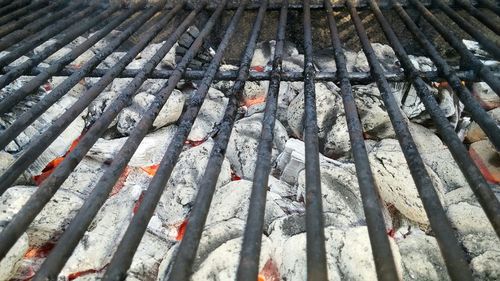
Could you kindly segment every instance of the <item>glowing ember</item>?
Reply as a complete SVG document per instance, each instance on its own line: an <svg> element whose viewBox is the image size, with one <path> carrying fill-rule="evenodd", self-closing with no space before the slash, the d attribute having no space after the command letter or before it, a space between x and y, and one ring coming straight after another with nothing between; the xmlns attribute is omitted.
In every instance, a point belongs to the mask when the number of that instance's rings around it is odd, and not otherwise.
<svg viewBox="0 0 500 281"><path fill-rule="evenodd" d="M178 228L178 232L176 238L177 241L181 241L182 240L185 233L186 228L188 221L188 219L185 219L180 225Z"/></svg>
<svg viewBox="0 0 500 281"><path fill-rule="evenodd" d="M43 258L48 256L48 255L55 246L55 243L49 242L39 247L30 247L24 256L25 259L36 258Z"/></svg>
<svg viewBox="0 0 500 281"><path fill-rule="evenodd" d="M110 193L110 197L115 195L119 192L120 192L124 185L130 172L130 168L127 166L118 179L116 183L113 187L112 191Z"/></svg>
<svg viewBox="0 0 500 281"><path fill-rule="evenodd" d="M133 212L133 214L136 214L144 198L144 192L142 192L140 196L134 205Z"/></svg>
<svg viewBox="0 0 500 281"><path fill-rule="evenodd" d="M190 140L186 140L185 143L185 144L190 146L191 147L195 147L200 145L204 143L205 141L206 140L194 141Z"/></svg>
<svg viewBox="0 0 500 281"><path fill-rule="evenodd" d="M47 178L51 175L51 174L70 152L75 149L83 135L83 134L78 137L78 138L74 140L67 151L63 156L59 157L56 158L47 164L42 171L43 172L39 175L34 176L33 179L38 186Z"/></svg>
<svg viewBox="0 0 500 281"><path fill-rule="evenodd" d="M260 104L265 102L265 96L261 96L253 99L247 99L244 101L244 105L247 107L249 107L253 105Z"/></svg>
<svg viewBox="0 0 500 281"><path fill-rule="evenodd" d="M492 172L479 154L472 148L470 149L469 150L469 154L472 159L475 163L484 177L487 181L493 184L499 184L500 182L500 177L498 176L498 172L496 173Z"/></svg>
<svg viewBox="0 0 500 281"><path fill-rule="evenodd" d="M99 269L89 269L73 273L68 275L68 279L69 281L74 280L80 277L91 274L96 273L102 272L109 264L106 264L103 268Z"/></svg>
<svg viewBox="0 0 500 281"><path fill-rule="evenodd" d="M150 166L141 167L141 171L142 170L148 174L148 175L153 176L155 175L159 166L159 164L155 164Z"/></svg>
<svg viewBox="0 0 500 281"><path fill-rule="evenodd" d="M394 231L396 230L392 228L387 231L387 235L393 238L395 238L396 231Z"/></svg>
<svg viewBox="0 0 500 281"><path fill-rule="evenodd" d="M231 172L231 181L236 181L241 180L241 177L236 174L232 169Z"/></svg>
<svg viewBox="0 0 500 281"><path fill-rule="evenodd" d="M49 83L47 83L42 86L43 88L46 92L50 92L52 89L52 85Z"/></svg>
<svg viewBox="0 0 500 281"><path fill-rule="evenodd" d="M277 265L276 264L272 259L269 259L266 263L263 268L260 272L258 276L258 281L279 281L281 280Z"/></svg>
<svg viewBox="0 0 500 281"><path fill-rule="evenodd" d="M265 68L266 67L260 66L252 66L254 67L250 67L250 71L255 72L264 72Z"/></svg>

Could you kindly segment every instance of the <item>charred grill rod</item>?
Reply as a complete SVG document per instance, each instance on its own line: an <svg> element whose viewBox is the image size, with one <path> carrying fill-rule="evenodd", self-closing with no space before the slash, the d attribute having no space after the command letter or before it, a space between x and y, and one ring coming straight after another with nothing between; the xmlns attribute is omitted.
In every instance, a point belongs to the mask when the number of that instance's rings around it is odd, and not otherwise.
<svg viewBox="0 0 500 281"><path fill-rule="evenodd" d="M362 201L372 249L373 256L379 280L399 280L399 278L386 229L377 187L374 180L364 141L362 124L359 119L357 108L348 75L345 56L343 52L339 34L333 14L332 6L330 0L324 0L325 4L332 42L337 70L340 81L340 86L346 117L350 139Z"/></svg>
<svg viewBox="0 0 500 281"><path fill-rule="evenodd" d="M470 69L476 71L481 78L491 87L496 94L500 96L500 80L494 76L490 68L486 66L477 59L456 36L435 17L419 0L410 0L413 6L417 8L420 13L441 35L460 55L462 57L464 65L470 65Z"/></svg>
<svg viewBox="0 0 500 281"><path fill-rule="evenodd" d="M454 2L456 2L466 10L467 10L469 14L473 16L482 23L498 35L500 35L500 26L493 21L493 20L471 4L469 1L465 0L458 0Z"/></svg>
<svg viewBox="0 0 500 281"><path fill-rule="evenodd" d="M498 4L490 0L477 0L481 5L491 10L497 14L498 15L500 15L500 8Z"/></svg>
<svg viewBox="0 0 500 281"><path fill-rule="evenodd" d="M235 31L239 18L233 17L223 39L206 71L206 75L200 84L195 94L191 97L189 105L179 121L179 126L164 155L153 178L144 194L143 200L133 217L116 251L104 276L103 280L123 280L132 262L132 258L146 230L148 224L160 199L162 193L180 154L183 146L213 80L215 74L222 60L224 52L232 35ZM220 3L218 8L212 15L175 69L174 75L170 77L167 83L156 93L157 97L132 132L127 141L117 155L119 157L126 157L125 165L129 160L135 150L149 129L160 110L170 96L191 61L199 51L205 38L212 30L215 24L220 17L228 0Z"/></svg>
<svg viewBox="0 0 500 281"><path fill-rule="evenodd" d="M243 241L239 264L237 271L237 281L252 281L258 279L259 264L261 249L262 234L264 230L264 220L267 190L269 176L271 169L271 161L277 106L277 102L280 84L280 75L282 71L282 63L288 8L288 1L284 0L282 4L278 26L277 36L271 75L267 96L259 144L257 148L257 158L252 189L249 201L249 208L243 237Z"/></svg>
<svg viewBox="0 0 500 281"><path fill-rule="evenodd" d="M452 280L472 280L472 274L465 259L465 255L460 247L445 213L429 175L425 168L423 161L416 147L415 143L407 126L397 103L394 97L390 86L383 75L383 71L372 48L368 37L365 31L354 4L349 0L346 3L360 40L363 50L367 57L370 66L370 70L375 79L395 131L402 150L426 212L431 226L434 231L448 270L448 272Z"/></svg>
<svg viewBox="0 0 500 281"><path fill-rule="evenodd" d="M260 32L267 7L269 1L263 0L256 18L244 52L241 61L238 73L238 77L228 95L229 101L223 118L220 125L220 129L214 139L214 146L212 149L203 178L207 179L201 182L186 229L185 233L173 262L171 273L168 277L168 281L184 280L188 280L191 274L191 269L195 259L197 250L202 234L221 168L231 133L236 117L240 99L247 79L249 76L250 65Z"/></svg>
<svg viewBox="0 0 500 281"><path fill-rule="evenodd" d="M10 83L50 56L63 47L75 39L80 35L103 22L117 10L117 8L110 8L93 17L88 18L80 22L77 22L62 32L64 34L54 43L47 47L37 54L34 55L25 62L15 67L8 72L0 77L0 88L2 88ZM0 113L6 112L0 108Z"/></svg>
<svg viewBox="0 0 500 281"><path fill-rule="evenodd" d="M0 149L5 148L20 132L26 128L50 107L69 91L75 85L104 60L108 56L135 32L150 18L154 15L155 10L151 9L142 13L130 26L91 59L87 62L76 72L51 91L50 95L47 95L30 109L17 118L12 125L0 134ZM10 172L14 178L8 178L13 182L25 168L13 169L17 164L14 163ZM44 145L39 147L41 150L46 149L52 140L46 141ZM24 159L32 159L29 157L38 157L39 155L34 148L34 154L28 156ZM6 190L7 186L0 186L0 194ZM70 118L65 122L69 122L65 126L72 122L75 118ZM18 91L28 95L22 87ZM58 133L53 133L50 138L55 138ZM0 179L6 179L5 173ZM18 95L17 90L13 96ZM32 86L34 91L37 86Z"/></svg>
<svg viewBox="0 0 500 281"><path fill-rule="evenodd" d="M469 184L488 217L496 233L500 238L500 204L493 192L477 167L474 163L466 149L458 137L441 110L435 99L429 91L424 81L417 75L416 71L407 54L396 35L374 1L370 0L370 4L374 13L378 20L387 38L393 47L409 78L411 78L419 96L431 116L439 131L442 138L449 148L458 165L465 176ZM499 136L500 132L493 132Z"/></svg>
<svg viewBox="0 0 500 281"><path fill-rule="evenodd" d="M3 25L13 20L17 20L20 17L32 11L37 9L41 6L46 4L49 0L40 0L42 1L37 1L32 3L6 15L0 18L0 25ZM5 6L3 5L0 4L1 6Z"/></svg>
<svg viewBox="0 0 500 281"><path fill-rule="evenodd" d="M23 7L23 6L31 1L32 0L15 0L17 1L13 1L7 5L0 8L0 16L2 16L18 9Z"/></svg>
<svg viewBox="0 0 500 281"><path fill-rule="evenodd" d="M310 0L304 0L303 24L304 30L304 132L305 154L306 196L306 230L307 260L307 279L311 281L315 280L319 281L328 279L327 274L323 210L322 204L321 181L319 159L319 144L316 105L315 82L315 70L313 60L313 49L311 23L310 4Z"/></svg>

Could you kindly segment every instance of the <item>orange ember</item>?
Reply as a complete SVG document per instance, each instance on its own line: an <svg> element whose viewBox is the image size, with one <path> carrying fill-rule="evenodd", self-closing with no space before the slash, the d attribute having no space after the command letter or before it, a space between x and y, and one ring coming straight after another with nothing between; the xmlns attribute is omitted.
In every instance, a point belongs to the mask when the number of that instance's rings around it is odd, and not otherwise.
<svg viewBox="0 0 500 281"><path fill-rule="evenodd" d="M109 195L110 197L115 195L119 192L120 192L124 185L130 172L130 168L127 166L122 173L118 179L116 183L113 187L112 190Z"/></svg>
<svg viewBox="0 0 500 281"><path fill-rule="evenodd" d="M279 281L281 280L277 265L276 264L273 260L274 259L269 259L266 263L263 268L260 272L258 276L258 281Z"/></svg>
<svg viewBox="0 0 500 281"><path fill-rule="evenodd" d="M84 276L90 274L99 272L98 270L92 269L88 269L90 270L86 270L70 274L69 276L68 274L68 280L73 280L78 278L79 277Z"/></svg>
<svg viewBox="0 0 500 281"><path fill-rule="evenodd" d="M133 214L136 214L144 198L144 192L142 192L140 196L134 205L133 210Z"/></svg>
<svg viewBox="0 0 500 281"><path fill-rule="evenodd" d="M187 140L186 139L185 144L190 146L191 147L195 147L200 145L204 143L205 141L206 140L195 141L191 140Z"/></svg>
<svg viewBox="0 0 500 281"><path fill-rule="evenodd" d="M188 221L188 219L185 219L180 225L178 228L178 233L176 237L177 242L182 240L185 233L186 228Z"/></svg>
<svg viewBox="0 0 500 281"><path fill-rule="evenodd" d="M387 231L387 235L393 238L395 238L396 231L394 231L396 230L392 228Z"/></svg>
<svg viewBox="0 0 500 281"><path fill-rule="evenodd" d="M25 259L36 258L43 258L48 256L48 255L55 246L55 244L51 242L48 242L48 243L41 245L43 246L35 247L30 247L27 251L24 256Z"/></svg>
<svg viewBox="0 0 500 281"><path fill-rule="evenodd" d="M47 83L42 86L44 90L48 92L52 90L52 85L49 83Z"/></svg>
<svg viewBox="0 0 500 281"><path fill-rule="evenodd" d="M262 97L259 97L251 99L245 99L244 104L247 107L249 107L253 105L260 104L265 102L265 96L260 96Z"/></svg>
<svg viewBox="0 0 500 281"><path fill-rule="evenodd" d="M264 66L252 66L254 67L250 67L250 71L255 72L264 72L265 68Z"/></svg>
<svg viewBox="0 0 500 281"><path fill-rule="evenodd" d="M159 165L160 164L156 164L149 166L141 167L141 171L142 170L148 174L148 175L153 176L155 175L158 169Z"/></svg>
<svg viewBox="0 0 500 281"><path fill-rule="evenodd" d="M47 178L48 178L58 165L60 165L64 159L71 151L75 149L83 135L83 134L78 137L78 138L74 140L67 151L63 156L59 157L56 158L47 164L42 171L42 173L33 177L33 179L38 186Z"/></svg>
<svg viewBox="0 0 500 281"><path fill-rule="evenodd" d="M484 177L487 181L493 184L499 184L500 182L500 178L490 171L490 170L487 166L483 161L484 161L478 153L473 149L469 149L469 154L472 159L475 163Z"/></svg>
<svg viewBox="0 0 500 281"><path fill-rule="evenodd" d="M235 171L231 170L231 181L236 181L241 180L241 177L236 174Z"/></svg>

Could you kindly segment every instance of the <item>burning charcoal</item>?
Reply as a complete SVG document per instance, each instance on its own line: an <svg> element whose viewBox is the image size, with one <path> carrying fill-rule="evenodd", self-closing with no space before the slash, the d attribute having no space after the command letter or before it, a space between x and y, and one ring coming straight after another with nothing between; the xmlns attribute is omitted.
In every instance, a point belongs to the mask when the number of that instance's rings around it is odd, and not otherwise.
<svg viewBox="0 0 500 281"><path fill-rule="evenodd" d="M265 41L257 43L257 44L251 63L251 67L260 67L265 68L272 60L274 56L274 51L276 43L275 39L270 41Z"/></svg>
<svg viewBox="0 0 500 281"><path fill-rule="evenodd" d="M210 280L217 281L234 280L236 276L236 271L239 260L242 239L238 238L229 241L223 244L218 248L211 252L204 262L199 267L194 273L191 280ZM263 236L260 257L260 265L261 270L267 261L272 258L273 251L273 247L270 240L265 236ZM221 257L225 257L222 260Z"/></svg>
<svg viewBox="0 0 500 281"><path fill-rule="evenodd" d="M165 254L171 246L172 244L159 237L148 232L146 232L143 237L134 256L131 266L128 272L127 280L155 280L158 274L158 269Z"/></svg>
<svg viewBox="0 0 500 281"><path fill-rule="evenodd" d="M85 118L86 122L86 126L90 126L92 124L97 121L102 114L112 103L114 99L118 96L118 92L112 91L106 91L101 93L98 97L91 102L88 108L88 113ZM115 119L108 127L112 127L116 125L118 119Z"/></svg>
<svg viewBox="0 0 500 281"><path fill-rule="evenodd" d="M500 252L491 250L493 251L488 251L482 255L472 259L471 264L472 269L474 273L474 277L478 280L494 280L500 278L500 270L498 265L500 262Z"/></svg>
<svg viewBox="0 0 500 281"><path fill-rule="evenodd" d="M480 103L484 109L488 110L500 107L500 97L484 82L478 82L473 84L472 88L472 92L473 94Z"/></svg>
<svg viewBox="0 0 500 281"><path fill-rule="evenodd" d="M182 58L195 40L199 34L199 29L195 26L190 26L186 32L179 38L178 43L175 49L176 63ZM202 48L195 57L190 63L189 67L194 69L201 68L207 65L211 60L215 52L206 42Z"/></svg>
<svg viewBox="0 0 500 281"><path fill-rule="evenodd" d="M256 104L264 102L266 97L269 85L269 81L249 81L245 83L243 94L243 96L244 102L247 107Z"/></svg>
<svg viewBox="0 0 500 281"><path fill-rule="evenodd" d="M201 144L183 151L180 156L160 200L159 204L157 208L157 213L163 224L171 226L178 224L184 220L192 207L199 185L200 181L203 176L213 144L213 140L209 139ZM217 186L222 186L230 181L230 169L228 161L224 161L218 180Z"/></svg>
<svg viewBox="0 0 500 281"><path fill-rule="evenodd" d="M98 68L108 69L111 68L119 62L122 57L127 53L125 52L113 52L113 53L106 57L97 67Z"/></svg>
<svg viewBox="0 0 500 281"><path fill-rule="evenodd" d="M142 141L138 148L132 157L128 165L130 166L139 167L149 166L159 163L177 129L176 125L171 125L148 134ZM102 138L98 140L90 150L88 156L104 163L110 162L113 160L114 156L121 148L128 138L128 137L107 140Z"/></svg>
<svg viewBox="0 0 500 281"><path fill-rule="evenodd" d="M256 114L239 120L235 123L228 146L226 156L237 175L245 179L252 179L254 175L255 165L257 158L256 152L261 133L263 114ZM277 119L276 121L274 131L273 147L272 152L272 161L275 161L279 153L283 150L288 137L286 130Z"/></svg>
<svg viewBox="0 0 500 281"><path fill-rule="evenodd" d="M20 65L25 62L29 60L30 58L26 56L21 56L14 61L9 64L9 66L15 67ZM2 57L10 53L9 51L1 51L0 53L0 57Z"/></svg>
<svg viewBox="0 0 500 281"><path fill-rule="evenodd" d="M27 251L29 246L28 243L28 236L24 233L16 242L6 255L0 262L0 280L11 280L11 279L17 270L20 265L20 262L24 255ZM0 231L2 231L4 227L2 221L0 221Z"/></svg>
<svg viewBox="0 0 500 281"><path fill-rule="evenodd" d="M444 261L440 253L436 238L420 233L417 234L411 235L398 241L398 244L401 256L403 273L403 280L450 280L448 275L446 273Z"/></svg>
<svg viewBox="0 0 500 281"><path fill-rule="evenodd" d="M367 228L364 226L346 228L345 230L333 227L329 227L325 228L325 238L327 253L327 264L329 280L377 280ZM306 266L306 237L305 233L301 233L290 238L278 249L276 255L279 259L277 261L282 278L288 280L305 280L307 275ZM397 269L401 270L400 264L401 260L396 243L390 238L391 245L396 263Z"/></svg>
<svg viewBox="0 0 500 281"><path fill-rule="evenodd" d="M155 99L155 96L146 92L141 92L135 95L130 106L122 110L122 112L118 115L117 130L124 135L128 135L133 130L135 126L142 118L144 114ZM174 90L153 123L153 128L160 128L173 123L177 121L181 114L185 98L182 92L178 90Z"/></svg>
<svg viewBox="0 0 500 281"><path fill-rule="evenodd" d="M436 71L437 69L433 62L430 58L422 56L417 56L409 55L409 57L413 65L418 71L425 72L432 71Z"/></svg>
<svg viewBox="0 0 500 281"><path fill-rule="evenodd" d="M201 141L208 138L213 132L217 130L217 125L222 119L229 99L225 97L223 93L213 88L210 88L204 101L202 105L188 137L188 140L195 141Z"/></svg>
<svg viewBox="0 0 500 281"><path fill-rule="evenodd" d="M85 157L78 165L75 169L64 182L61 186L61 188L66 190L71 191L83 198L87 197L93 189L96 183L96 180L103 174L104 170L107 166L101 162L95 160L89 157Z"/></svg>
<svg viewBox="0 0 500 281"><path fill-rule="evenodd" d="M487 139L487 137L483 130L480 127L474 120L469 126L467 129L467 133L466 134L465 139L467 143L474 143L474 142ZM498 127L499 124L500 126L500 108L497 108L492 110L488 111L488 113L492 119L496 121Z"/></svg>
<svg viewBox="0 0 500 281"><path fill-rule="evenodd" d="M316 92L316 98L317 116L319 131L318 135L320 139L324 139L328 131L334 123L334 117L339 110L339 106L340 98L338 94L338 88L332 83L326 84L322 83L315 84ZM301 138L303 133L304 97L304 93L302 92L296 96L290 104L288 110L288 124L296 137Z"/></svg>
<svg viewBox="0 0 500 281"><path fill-rule="evenodd" d="M430 130L420 125L409 122L409 128L415 142L425 164L433 170L439 177L446 191L449 191L461 187L468 186L467 181L461 172L458 166L455 162L448 148L441 140L441 139Z"/></svg>
<svg viewBox="0 0 500 281"><path fill-rule="evenodd" d="M393 204L395 208L408 218L422 224L427 224L429 223L418 192L407 166L405 159L398 142L392 139L384 139L378 143L368 155L374 176L382 198L385 202ZM444 192L444 188L437 174L433 172L429 166L425 165L438 195L441 200Z"/></svg>
<svg viewBox="0 0 500 281"><path fill-rule="evenodd" d="M332 48L326 48L328 49L321 50L316 53L314 57L314 62L320 71L327 72L337 72L336 65L334 56L334 52ZM343 50L346 58L346 67L349 72L353 72L356 61L357 53L352 51L347 50Z"/></svg>
<svg viewBox="0 0 500 281"><path fill-rule="evenodd" d="M40 246L57 238L83 203L83 200L72 192L65 190L59 190L35 219L27 231L30 246ZM0 221L10 221L12 218L21 208L38 187L26 186L16 186L8 189L0 198Z"/></svg>
<svg viewBox="0 0 500 281"><path fill-rule="evenodd" d="M389 72L395 72L400 70L399 62L393 50L390 46L377 43L370 43L373 49L378 60L384 71ZM366 56L363 51L359 51L356 60L354 67L355 70L363 72L369 72L370 68Z"/></svg>
<svg viewBox="0 0 500 281"><path fill-rule="evenodd" d="M207 224L212 224L219 221L224 221L233 218L238 218L245 220L247 216L249 205L248 199L250 196L252 188L252 182L245 180L239 180L237 181L233 181L225 185L218 188L214 196L209 214L207 220ZM285 215L284 211L274 202L282 198L279 195L270 191L267 194L267 199L265 216L264 221L264 229L274 220Z"/></svg>
<svg viewBox="0 0 500 281"><path fill-rule="evenodd" d="M99 270L108 264L132 217L134 208L142 192L142 189L147 187L133 184L126 184L122 191L111 197L108 200L99 211L88 230L73 252L72 256L68 260L60 275L67 276L74 273L92 270Z"/></svg>

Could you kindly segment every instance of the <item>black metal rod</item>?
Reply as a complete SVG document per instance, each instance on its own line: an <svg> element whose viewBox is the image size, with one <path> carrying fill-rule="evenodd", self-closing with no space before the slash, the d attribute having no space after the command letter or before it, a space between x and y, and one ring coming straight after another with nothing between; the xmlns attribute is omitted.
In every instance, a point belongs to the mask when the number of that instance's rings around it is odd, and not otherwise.
<svg viewBox="0 0 500 281"><path fill-rule="evenodd" d="M382 212L382 207L373 175L364 142L363 129L358 113L350 82L346 65L346 58L343 51L339 33L337 27L333 14L333 9L329 0L325 0L326 11L331 34L333 49L337 69L340 81L340 86L346 117L350 139L363 206L374 260L377 272L377 276L379 280L400 280L395 263L386 229L384 218Z"/></svg>
<svg viewBox="0 0 500 281"><path fill-rule="evenodd" d="M304 132L305 154L306 198L306 217L307 249L307 280L311 281L316 280L320 281L328 279L327 272L325 242L321 186L319 158L319 145L316 106L315 81L315 70L313 60L313 50L310 8L310 0L304 0L303 24L304 28Z"/></svg>
<svg viewBox="0 0 500 281"><path fill-rule="evenodd" d="M63 131L114 78L145 46L148 42L142 40L136 45L104 76L88 90L81 94L80 98L55 121L49 129L42 134L40 138L30 144L19 157L0 178L3 180L0 184L0 194L2 194L17 178L51 143L59 134ZM74 81L79 76L75 76L67 79L28 111L26 115L24 114L14 122L24 118L28 119L34 115L42 113L52 104L60 98L80 80ZM119 38L121 40L116 40L102 52L111 53L114 48L128 38L138 28L159 10L156 8L151 8L140 17L137 20L136 24L131 25L129 31ZM85 71L90 67L98 64L98 61L104 60L105 56L98 54L93 61L89 61ZM8 139L15 137L6 134L4 131L0 136L0 144L8 144ZM144 38L151 39L158 34L153 32L143 33ZM161 26L156 25L157 29L161 29Z"/></svg>
<svg viewBox="0 0 500 281"><path fill-rule="evenodd" d="M38 32L62 17L66 16L72 13L73 11L81 6L81 1L77 1L76 3L70 5L65 8L61 9L64 5L60 2L55 3L39 10L15 22L0 27L0 51L4 50L15 44L17 44L27 37ZM21 27L23 29L16 30Z"/></svg>
<svg viewBox="0 0 500 281"><path fill-rule="evenodd" d="M473 118L480 126L496 148L500 150L500 132L494 120L482 109L480 105L473 97L469 90L463 86L459 78L455 74L453 70L441 56L437 50L416 25L409 16L399 4L393 1L393 7L400 17L406 26L425 50L442 74L448 80L449 84L462 102Z"/></svg>
<svg viewBox="0 0 500 281"><path fill-rule="evenodd" d="M368 84L373 82L369 72L348 72L348 78L352 83L361 84ZM234 81L238 76L238 71L232 70L226 70L217 72L214 80L219 81ZM339 82L340 79L335 72L316 72L315 81ZM253 81L271 80L271 71L265 71L263 72L250 72L247 81ZM282 81L303 81L304 77L302 72L295 72L291 71L282 73L281 78ZM456 74L459 79L463 81L469 81L473 82L480 81L474 71L457 71ZM172 74L174 70L159 70L155 69L148 77L148 79L168 79ZM384 75L389 82L398 82L407 81L403 72L385 72ZM432 81L445 81L437 71L429 71L427 72L418 72L421 77L425 80ZM199 70L187 70L183 75L183 79L195 80L199 80L203 79L204 72ZM126 69L117 77L124 78L134 78L141 69ZM53 75L55 76L71 76L76 70L71 68L65 68ZM99 68L88 74L87 77L102 77L107 70ZM37 75L44 71L48 68L40 67L35 67L26 75ZM5 67L6 72L13 68L11 67ZM495 73L496 77L500 78L500 73ZM3 72L0 69L0 74Z"/></svg>
<svg viewBox="0 0 500 281"><path fill-rule="evenodd" d="M0 15L2 16L18 9L22 7L26 4L30 2L32 0L16 0L9 4L9 5L1 7L0 10Z"/></svg>
<svg viewBox="0 0 500 281"><path fill-rule="evenodd" d="M64 29L61 37L55 42L30 58L26 61L10 70L9 72L1 76L0 77L0 88L4 87L22 75L67 44L72 41L80 35L99 24L100 24L116 11L118 8L110 8L95 16L87 18L80 22L75 23L65 30ZM0 109L0 113L5 112Z"/></svg>
<svg viewBox="0 0 500 281"><path fill-rule="evenodd" d="M483 24L498 35L500 35L500 26L492 20L492 18L487 16L487 15L476 8L468 1L466 0L457 0L454 2L456 2L466 10L470 13L469 14L473 16Z"/></svg>
<svg viewBox="0 0 500 281"><path fill-rule="evenodd" d="M6 6L12 2L14 0L0 0L0 6Z"/></svg>
<svg viewBox="0 0 500 281"><path fill-rule="evenodd" d="M462 29L470 35L489 53L496 59L500 59L500 49L497 44L496 44L485 36L483 33L467 21L457 13L441 0L434 0L434 3L450 18Z"/></svg>
<svg viewBox="0 0 500 281"><path fill-rule="evenodd" d="M85 202L59 239L57 244L43 264L35 276L34 280L50 280L55 279L76 246L85 233L93 219L108 197L111 190L124 167L118 170L110 168L106 170ZM142 72L131 81L120 95L101 116L88 131L75 148L77 157L71 153L67 157L75 157L79 162L92 146L98 139L121 110L138 90L145 80L146 73L153 70L160 61L164 57L194 20L199 9L192 11L175 31L169 37L162 46L146 64ZM120 161L117 157L113 162ZM171 15L175 14L175 6L174 9ZM68 170L66 176L71 172L72 171ZM183 5L179 5L179 10Z"/></svg>
<svg viewBox="0 0 500 281"><path fill-rule="evenodd" d="M387 38L391 44L404 68L407 72L409 78L413 80L414 85L420 98L431 116L443 140L449 148L454 158L484 210L498 236L500 237L500 203L479 170L470 157L468 152L441 110L434 97L429 91L424 81L417 75L416 71L407 54L393 30L383 16L376 3L372 0L370 0L370 4Z"/></svg>
<svg viewBox="0 0 500 281"><path fill-rule="evenodd" d="M253 281L258 279L262 234L264 230L264 219L269 175L271 170L271 160L278 99L280 84L280 75L282 71L282 65L285 35L288 11L288 0L283 0L278 26L276 43L272 67L271 78L266 99L264 114L261 124L262 124L260 139L257 149L257 157L251 194L249 201L248 213L243 238L242 246L236 280L240 281Z"/></svg>
<svg viewBox="0 0 500 281"><path fill-rule="evenodd" d="M488 0L477 0L477 2L479 2L481 6L483 6L491 10L498 15L500 15L500 6L496 3L492 1Z"/></svg>
<svg viewBox="0 0 500 281"><path fill-rule="evenodd" d="M44 68L38 75L29 81L20 88L7 96L0 102L0 114L9 110L27 96L31 94L41 85L47 81L52 76L56 74L63 69L66 65L74 60L100 40L128 18L137 10L135 9L130 9L115 18L103 28L96 32L92 36L59 59L51 64L49 68ZM21 131L16 132L10 132L17 136ZM8 68L9 72L17 68Z"/></svg>
<svg viewBox="0 0 500 281"><path fill-rule="evenodd" d="M346 3L357 32L360 39L363 50L367 57L372 75L376 78L376 82L385 106L390 118L403 153L423 204L431 226L435 234L450 276L452 280L473 280L471 272L465 259L465 255L456 238L450 223L447 218L442 205L421 157L416 147L415 143L403 117L397 102L394 97L390 86L383 76L382 68L376 56L356 9L350 0Z"/></svg>
<svg viewBox="0 0 500 281"><path fill-rule="evenodd" d="M253 26L247 45L242 57L238 73L238 77L228 95L229 99L228 104L217 134L214 139L214 146L211 152L202 181L190 214L184 235L173 261L172 269L168 277L168 281L184 280L188 280L192 273L192 266L195 260L196 254L215 189L221 166L225 158L226 150L234 123L237 115L237 111L239 104L239 99L249 74L250 65L265 14L268 3L268 0L263 0Z"/></svg>
<svg viewBox="0 0 500 281"><path fill-rule="evenodd" d="M43 30L31 39L17 47L3 57L0 57L0 68L5 66L14 61L31 50L35 48L52 37L60 33L73 23L79 21L86 16L94 12L98 7L92 6L59 21L53 25Z"/></svg>
<svg viewBox="0 0 500 281"><path fill-rule="evenodd" d="M6 130L0 133L0 149L4 148L23 130L33 122L51 106L55 103L71 89L75 85L97 66L137 30L150 18L154 15L155 11L151 9L136 18L134 22L114 39L104 48L87 62L76 72L51 91L50 95L47 95L27 111L19 116ZM11 184L27 166L18 166L14 163L10 170L10 175L7 180L5 173L0 179L4 179L8 182L4 186L0 186L0 194L5 191L9 184ZM25 159L32 159L38 157L39 154L34 154L25 157ZM66 121L72 122L75 118ZM19 168L14 169L15 165ZM49 141L46 145L50 145Z"/></svg>
<svg viewBox="0 0 500 281"><path fill-rule="evenodd" d="M36 1L24 7L6 15L0 18L0 26L10 22L10 21L20 19L18 18L33 10L37 9L41 6L46 4L49 0L43 0L41 1Z"/></svg>
<svg viewBox="0 0 500 281"><path fill-rule="evenodd" d="M139 53L162 29L167 19L163 17L152 28L143 34L140 41L128 52L122 58L108 73L89 89L82 94L81 97L56 120L51 127L40 136L39 140L34 142L26 151L10 168L18 169L21 168L25 169L54 139L58 135L68 126L109 83L113 80L115 75L125 68ZM82 149L77 147L71 153L66 156L64 160L40 186L7 226L0 234L0 258L3 258L9 249L27 228L32 221L39 213L78 163L85 156L80 154ZM154 15L159 9L159 7L152 7L146 14L150 17ZM1 192L12 183L7 182L0 187ZM85 146L84 137L79 144L80 147ZM23 157L31 154L35 155L27 159ZM7 171L2 177L10 175ZM19 163L21 159L25 163ZM24 167L17 166L18 163Z"/></svg>
<svg viewBox="0 0 500 281"><path fill-rule="evenodd" d="M495 93L500 96L500 83L499 79L494 76L490 68L486 66L482 63L470 52L459 38L445 26L418 0L409 0L412 4L424 17L458 53L459 53L463 60L463 65L469 66L472 70L476 71L483 80L492 88Z"/></svg>
<svg viewBox="0 0 500 281"><path fill-rule="evenodd" d="M236 29L236 25L240 18L235 18L226 32L223 40L219 46L207 70L206 74L197 91L193 96L186 111L181 117L177 131L167 149L155 175L152 179L144 196L141 204L134 215L112 259L102 280L124 280L133 258L133 254L136 250L158 203L168 180L180 154L185 141L189 133L200 108L209 89L210 85L222 59L230 38ZM209 34L224 10L227 0L221 2L219 7L212 15L198 36L177 66L176 71L166 84L156 95L157 97L139 122L118 154L121 155L128 150L127 144L133 141L138 141L133 146L135 151L136 146L145 135L159 112L180 80L184 71L200 49L206 36ZM136 136L140 137L139 141Z"/></svg>

